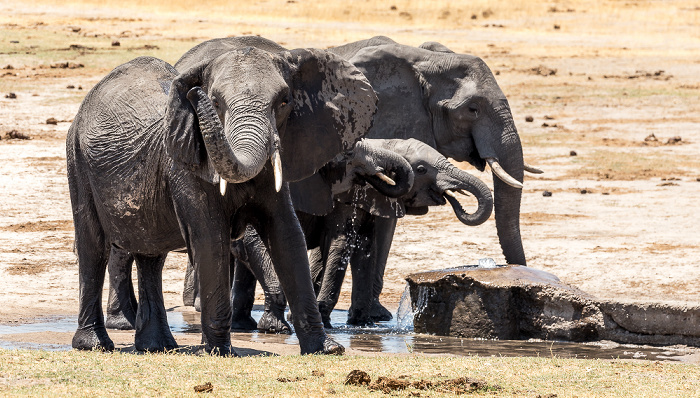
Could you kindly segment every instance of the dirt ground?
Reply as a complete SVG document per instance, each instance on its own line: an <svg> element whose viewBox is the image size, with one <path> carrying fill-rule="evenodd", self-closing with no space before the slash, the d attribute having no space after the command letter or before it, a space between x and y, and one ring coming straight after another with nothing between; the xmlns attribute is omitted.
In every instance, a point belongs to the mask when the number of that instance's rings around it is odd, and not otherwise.
<svg viewBox="0 0 700 398"><path fill-rule="evenodd" d="M526 176L521 213L522 232L528 265L548 272L602 299L700 304L700 159L700 8L689 1L645 2L602 2L596 7L587 7L584 2L556 2L540 9L496 8L464 13L446 9L433 21L399 2L396 10L367 11L365 23L355 10L316 19L298 17L304 1L263 1L279 11L274 15L197 11L166 12L164 8L141 8L136 1L121 9L87 1L63 6L0 0L0 289L2 296L0 323L22 323L52 315L77 314L78 282L76 258L72 252L73 229L65 165L65 135L85 93L115 66L141 55L152 55L174 63L188 48L208 38L257 33L291 48L331 46L383 34L410 46L437 40L455 51L480 55L493 70L512 107L527 161L545 170L545 174ZM428 215L400 219L387 269L382 302L395 309L405 285L404 277L412 272L473 263L488 256L503 264L493 219L478 227L466 227L456 220L449 207L433 208ZM164 287L167 308L180 306L186 256L172 253L166 263ZM46 333L41 342L69 342L70 334ZM348 277L339 307L347 309L351 282ZM490 174L471 171L491 185ZM10 138L18 133L32 139Z"/></svg>

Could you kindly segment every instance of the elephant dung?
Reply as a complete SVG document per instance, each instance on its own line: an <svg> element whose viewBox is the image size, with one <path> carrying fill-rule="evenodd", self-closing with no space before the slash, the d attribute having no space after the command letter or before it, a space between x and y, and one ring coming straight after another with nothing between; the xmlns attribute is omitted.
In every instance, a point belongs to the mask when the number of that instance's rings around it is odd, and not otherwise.
<svg viewBox="0 0 700 398"><path fill-rule="evenodd" d="M612 340L620 343L643 344L673 344L700 345L700 308L654 303L627 303L599 300L578 288L565 284L552 274L523 266L503 266L492 268L480 268L473 265L455 268L417 273L407 276L414 313L414 332L472 338L523 339L530 338L573 341Z"/></svg>

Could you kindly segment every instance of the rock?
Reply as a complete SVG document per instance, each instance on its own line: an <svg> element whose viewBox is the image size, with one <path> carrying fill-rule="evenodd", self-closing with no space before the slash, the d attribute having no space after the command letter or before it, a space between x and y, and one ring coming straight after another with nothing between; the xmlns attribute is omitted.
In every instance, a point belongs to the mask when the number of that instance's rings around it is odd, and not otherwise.
<svg viewBox="0 0 700 398"><path fill-rule="evenodd" d="M528 122L533 122L534 120L533 116L529 115L525 117L525 121Z"/></svg>
<svg viewBox="0 0 700 398"><path fill-rule="evenodd" d="M52 125L56 125L58 124L58 120L52 117L46 120L46 124Z"/></svg>
<svg viewBox="0 0 700 398"><path fill-rule="evenodd" d="M111 42L111 46L120 46L120 42L118 40L114 40Z"/></svg>
<svg viewBox="0 0 700 398"><path fill-rule="evenodd" d="M647 142L657 142L658 140L656 136L653 133L645 137L644 141Z"/></svg>
<svg viewBox="0 0 700 398"><path fill-rule="evenodd" d="M13 92L11 92L7 94L6 93L5 98L12 99L16 99L17 97L17 95Z"/></svg>
<svg viewBox="0 0 700 398"><path fill-rule="evenodd" d="M72 85L67 85L67 87L65 88L70 89L74 89L75 87L75 86L71 84Z"/></svg>
<svg viewBox="0 0 700 398"><path fill-rule="evenodd" d="M13 129L13 130L10 131L6 133L5 137L7 138L5 139L13 139L30 140L31 138L32 137L27 134L23 133Z"/></svg>
<svg viewBox="0 0 700 398"><path fill-rule="evenodd" d="M571 150L569 155L572 156L577 156L577 152L573 150Z"/></svg>
<svg viewBox="0 0 700 398"><path fill-rule="evenodd" d="M414 315L414 332L472 338L525 339L552 339L574 341L612 340L620 343L637 344L673 344L700 345L700 307L659 304L625 303L599 300L576 287L563 283L553 274L522 266L512 265L486 269L470 266L417 273L407 276Z"/></svg>
<svg viewBox="0 0 700 398"><path fill-rule="evenodd" d="M673 145L678 144L682 142L682 138L679 136L675 136L670 138L669 138L666 143L668 145Z"/></svg>
<svg viewBox="0 0 700 398"><path fill-rule="evenodd" d="M552 192L547 190L545 190L544 192L543 190L542 196L545 197L550 197L552 196Z"/></svg>

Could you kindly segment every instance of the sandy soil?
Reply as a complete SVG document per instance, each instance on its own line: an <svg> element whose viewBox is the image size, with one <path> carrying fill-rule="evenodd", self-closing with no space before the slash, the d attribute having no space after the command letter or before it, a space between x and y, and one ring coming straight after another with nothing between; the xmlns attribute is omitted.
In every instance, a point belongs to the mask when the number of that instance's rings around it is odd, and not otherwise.
<svg viewBox="0 0 700 398"><path fill-rule="evenodd" d="M546 174L526 177L521 220L528 266L548 271L598 297L620 300L681 302L700 305L700 215L700 59L699 10L681 2L666 2L680 16L674 22L638 12L636 2L617 9L618 18L583 11L543 12L526 21L508 16L479 17L468 25L441 30L436 26L324 21L301 23L295 20L194 15L82 5L57 7L0 0L0 253L1 323L22 323L52 315L77 314L78 282L76 259L72 251L73 230L66 176L64 137L84 95L106 73L119 64L140 55L153 55L174 63L184 51L206 38L258 33L290 47L326 47L381 34L411 46L434 39L457 51L479 55L490 65L510 102L523 143L527 161L544 169ZM448 207L432 209L428 215L400 220L387 269L383 302L395 309L405 285L404 277L412 272L473 263L486 256L503 263L493 219L478 227L465 227L456 220ZM164 287L167 307L180 307L186 256L172 253L166 265ZM41 342L65 342L69 335L47 333L38 338ZM347 280L339 307L348 307L351 280ZM30 136L31 140L11 139L6 135L12 130ZM473 172L490 184L489 174ZM70 62L66 68L50 67L59 62ZM644 141L652 133L657 141ZM666 141L680 136L675 145ZM53 117L58 124L46 124Z"/></svg>

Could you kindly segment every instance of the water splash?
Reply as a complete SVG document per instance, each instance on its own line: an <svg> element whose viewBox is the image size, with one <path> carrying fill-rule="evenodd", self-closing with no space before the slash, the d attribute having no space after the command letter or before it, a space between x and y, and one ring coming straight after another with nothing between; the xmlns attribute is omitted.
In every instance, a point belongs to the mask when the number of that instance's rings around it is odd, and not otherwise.
<svg viewBox="0 0 700 398"><path fill-rule="evenodd" d="M486 268L488 269L497 267L495 260L491 258L483 258L478 260L478 267L481 268Z"/></svg>
<svg viewBox="0 0 700 398"><path fill-rule="evenodd" d="M408 332L413 331L413 319L414 315L411 303L410 290L408 283L401 297L398 308L396 316L397 325L396 326L398 330L404 332Z"/></svg>

